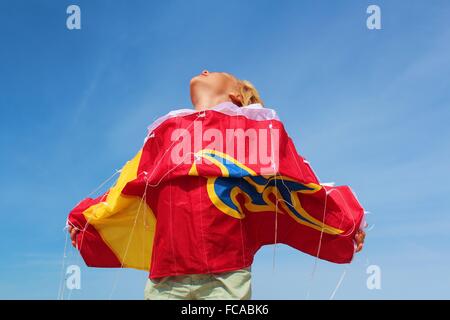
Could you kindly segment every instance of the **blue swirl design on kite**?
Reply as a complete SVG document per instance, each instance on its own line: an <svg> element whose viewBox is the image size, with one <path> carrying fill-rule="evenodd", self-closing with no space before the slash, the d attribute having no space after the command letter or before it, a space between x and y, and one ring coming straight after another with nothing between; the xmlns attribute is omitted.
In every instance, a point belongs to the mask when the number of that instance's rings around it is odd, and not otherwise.
<svg viewBox="0 0 450 320"><path fill-rule="evenodd" d="M286 213L299 223L328 234L341 234L343 231L328 225L310 215L302 206L299 198L298 193L310 194L315 193L322 189L321 185L313 183L305 184L284 176L279 175L265 176L259 175L251 169L228 155L215 150L202 150L195 154L196 159L204 158L208 160L219 168L222 176L214 177L208 177L207 182L207 187L208 195L213 204L222 212L235 218L241 219L245 217L243 209L237 199L238 194L245 198L244 205L249 212L273 212ZM198 176L197 166L195 161L188 174Z"/></svg>

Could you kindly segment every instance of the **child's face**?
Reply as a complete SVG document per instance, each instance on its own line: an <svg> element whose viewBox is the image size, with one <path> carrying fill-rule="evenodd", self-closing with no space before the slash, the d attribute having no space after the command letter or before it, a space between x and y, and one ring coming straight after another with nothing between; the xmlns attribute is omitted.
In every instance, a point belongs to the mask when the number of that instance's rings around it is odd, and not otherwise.
<svg viewBox="0 0 450 320"><path fill-rule="evenodd" d="M209 72L208 70L204 70L201 74L196 76L191 79L190 84L190 89L191 97L192 101L196 101L201 95L217 96L218 97L227 96L235 92L238 85L236 78L229 74L224 72Z"/></svg>

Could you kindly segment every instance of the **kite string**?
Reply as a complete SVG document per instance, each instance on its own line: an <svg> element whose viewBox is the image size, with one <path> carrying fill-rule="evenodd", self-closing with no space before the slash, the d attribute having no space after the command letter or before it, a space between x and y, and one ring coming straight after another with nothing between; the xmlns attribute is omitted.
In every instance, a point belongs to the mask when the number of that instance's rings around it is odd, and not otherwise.
<svg viewBox="0 0 450 320"><path fill-rule="evenodd" d="M95 193L100 189L109 181L115 176L123 170L121 169L118 170L116 169L115 173L114 173L108 178L104 181L96 188L87 195L87 199L88 198L93 194Z"/></svg>
<svg viewBox="0 0 450 320"><path fill-rule="evenodd" d="M277 240L277 222L278 204L281 200L287 202L283 199L279 200L276 192L276 203L275 226L275 236L274 234L275 241L273 263L273 269L275 269L275 255ZM159 161L154 168L151 174L152 177L157 168L160 164L165 155L171 148L175 144L176 140L167 148L162 156L161 156ZM156 184L149 185L155 187L159 185L165 177L171 172L177 169L178 165L173 168L160 178ZM117 171L109 178L90 194L95 192L99 189L108 181L117 174L121 170ZM323 227L322 227L320 240L318 252L316 256L316 260L317 260L320 253L320 249L322 238L323 231ZM199 114L192 122L188 127L189 128L201 115ZM83 231L86 231L89 221L88 221L85 227ZM79 248L81 249L83 242L83 237ZM287 187L284 183L282 176L281 179L283 184ZM298 168L299 166L296 158L296 164ZM244 249L244 244L242 243L243 251ZM242 227L242 222L240 218L241 225L241 229ZM192 152L186 155L194 154ZM146 188L148 185L148 179L147 181ZM276 173L279 173L278 169ZM325 219L325 213L323 217ZM134 225L133 227L133 233L134 231ZM242 233L242 228L240 232ZM317 265L316 261L315 266ZM273 156L273 151L272 154ZM314 270L313 273L314 275Z"/></svg>
<svg viewBox="0 0 450 320"><path fill-rule="evenodd" d="M120 268L124 268L126 258L132 238L136 225L140 212L141 207L143 202L145 201L146 203L146 197L148 182L149 181L145 179L146 182L143 195L142 194L141 199L138 206L137 212L135 216L133 224L132 229L128 238L127 244L125 248L125 251L123 255L121 263ZM115 280L113 284L113 287L111 291L109 296L109 300L111 300L113 294L114 294L118 281L118 277L120 270L121 269L117 270Z"/></svg>
<svg viewBox="0 0 450 320"><path fill-rule="evenodd" d="M323 233L324 228L322 226L321 232L321 236L319 242L318 250L315 259L313 270L311 277L311 283L313 279L315 272L317 268L318 256L319 258L321 246ZM345 275L347 269L345 269L343 274L338 282L337 286L336 287L333 292L331 300L333 298L341 284ZM280 178L284 186L290 191L289 187L285 184L284 180L282 175L280 175ZM277 205L279 201L280 202L285 202L289 205L291 206L291 204L287 201L283 199L277 201ZM326 202L325 201L324 209L323 222L325 219L326 206ZM311 288L310 290L309 288L307 295L308 299L309 297ZM331 193L331 191L326 193L326 195L330 193ZM278 208L278 205L275 207Z"/></svg>
<svg viewBox="0 0 450 320"><path fill-rule="evenodd" d="M58 292L58 300L63 300L66 286L65 279L66 281L65 275L64 268L66 264L68 247L68 240L69 236L68 227L71 226L76 229L81 230L67 219L66 224L63 230L67 230L65 238L65 242L63 256L61 264L61 274L59 287ZM102 186L112 179L117 173L122 170L116 170L116 172L104 181L96 188L89 194L86 196L89 197L94 193L99 190ZM84 236L84 232L86 232L88 222L84 228L83 227L83 232L81 240L80 250L83 243ZM69 293L68 299L70 300L71 295L73 290L72 289ZM78 254L75 258L77 263L79 260ZM78 250L78 246L76 243L77 248Z"/></svg>
<svg viewBox="0 0 450 320"><path fill-rule="evenodd" d="M207 269L207 273L209 274L211 270L209 265L208 254L206 249L205 240L204 230L203 215L203 211L201 208L199 213L200 217L200 229L201 233L202 245L205 262ZM202 195L202 189L201 191L202 183L200 175L198 178L199 184L198 195L199 193L199 207L200 205L202 209L203 208ZM194 158L194 163L196 160L194 156ZM203 145L202 148L203 150Z"/></svg>
<svg viewBox="0 0 450 320"><path fill-rule="evenodd" d="M274 274L275 270L275 262L276 252L278 237L277 238L278 230L278 201L279 203L278 196L278 192L275 192L276 201L275 210L275 216L274 235L274 243L272 267L272 271ZM275 184L277 189L277 181L275 178Z"/></svg>
<svg viewBox="0 0 450 320"><path fill-rule="evenodd" d="M73 259L71 260L75 262L72 264L79 267L80 263L80 259L81 259L79 255L75 255L75 250L70 250L70 257L69 255L68 259ZM67 297L67 300L70 300L73 292L74 292L74 290L73 288L69 290L69 293ZM65 285L67 285L66 283Z"/></svg>
<svg viewBox="0 0 450 320"><path fill-rule="evenodd" d="M310 283L312 283L314 279L315 274L317 267L319 257L320 253L320 249L322 241L324 223L322 223L322 227L317 255L316 255L314 263L313 270L311 274ZM324 207L323 222L325 221L326 209L326 204L328 194L334 191L337 191L339 195L344 201L343 201L346 208L350 212L348 205L341 193L339 189L335 188L333 188L329 193L326 189L325 196L325 202ZM340 236L347 236L353 233L355 229L356 225L356 222L353 215L352 214L353 221L352 219L353 225L350 231L346 234L342 235L337 235ZM346 270L343 271L345 271L343 275L340 279L333 293L332 297L334 297L334 295L340 286L342 282L346 272ZM301 171L296 157L294 157L297 168ZM307 298L309 298L311 287L308 290L307 294ZM290 145L288 146L291 152L292 155L294 153L293 152ZM342 224L342 219L341 222Z"/></svg>
<svg viewBox="0 0 450 320"><path fill-rule="evenodd" d="M276 253L278 237L278 205L279 201L278 197L278 193L277 176L281 176L280 172L279 171L279 165L275 163L275 161L274 157L275 151L273 131L273 122L271 121L269 125L270 132L271 148L271 154L272 158L271 161L272 169L274 169L275 176L275 213L274 236L274 246L273 250L272 269L272 273L276 272L275 271ZM276 148L277 152L279 150L279 146L278 144L278 148ZM276 171L275 168L276 168L278 169ZM278 143L279 144L279 140Z"/></svg>
<svg viewBox="0 0 450 320"><path fill-rule="evenodd" d="M241 217L239 218L241 241L242 260L244 266L245 265L247 264L246 258L246 254L245 256L246 251L244 237L243 224L244 212L241 212ZM232 119L234 118L235 122L234 128L237 128L239 116L237 110L237 108L235 114ZM242 181L240 177L238 180L239 184L239 187L242 191ZM224 160L227 161L229 160Z"/></svg>
<svg viewBox="0 0 450 320"><path fill-rule="evenodd" d="M178 143L178 139L174 139L174 140L170 146L165 150L163 154L159 159L152 172L150 175L149 179L152 179L153 175L167 153L175 144L177 141ZM204 112L200 112L194 120L192 120L191 124L184 129L187 130L188 130L195 122L198 118L203 117L204 117ZM163 175L163 176L159 181L157 185L150 185L151 187L155 187L159 185L159 184L166 175ZM185 161L180 161L180 163L174 168L176 168ZM193 154L195 154L193 152L189 152L188 155ZM181 137L181 136L182 135L178 136Z"/></svg>
<svg viewBox="0 0 450 320"><path fill-rule="evenodd" d="M325 191L325 196L324 209L322 217L322 226L320 234L318 248L317 253L315 257L313 268L311 275L310 283L309 287L311 286L313 281L314 277L317 267L317 263L319 258L322 239L324 228L324 224L326 212L327 198L327 194ZM279 173L279 177L281 181L285 188L291 192L291 190L285 183L283 176ZM277 200L277 203L276 208L278 208L278 202L284 202L288 204L289 206L293 205L287 201L283 199L279 199L281 200ZM307 292L307 299L309 299L311 288L309 288Z"/></svg>
<svg viewBox="0 0 450 320"><path fill-rule="evenodd" d="M165 177L173 171L177 169L184 161L180 161L180 163L176 166L170 170L165 173L158 181L156 184L149 184L148 182L151 178L159 165L160 165L163 158L170 148L172 148L174 144L177 141L174 141L165 151L163 155L160 158L158 162L152 172L150 176L147 180L147 185L145 186L155 187L159 186L159 185ZM121 170L116 170L116 172L92 192L91 191L90 195L95 192L115 175L119 172L121 172ZM84 232L86 232L88 227L90 224L91 217L90 217L83 228L81 230L77 228L78 230L82 231L84 236ZM104 198L108 195L105 192L99 202L103 202ZM145 171L141 172L140 172L138 176L142 175L143 173L146 177L148 173ZM80 246L80 248L76 248L80 250L82 249L83 240L83 237L82 235L82 240ZM72 226L76 228L75 224L74 226L69 220L68 223ZM193 120L191 124L187 127L189 128L191 127L195 120ZM195 153L191 152L190 152L185 155L187 156ZM198 115L197 118L199 117Z"/></svg>
<svg viewBox="0 0 450 320"><path fill-rule="evenodd" d="M171 250L173 259L175 263L175 268L177 274L178 272L178 264L176 256L174 247L173 224L173 213L172 208L173 210L172 193L172 182L170 178L169 181L169 197L170 195L169 202L169 226ZM181 127L180 124L181 121L180 118L177 124L177 130ZM192 127L191 126L198 117L194 120L193 120L191 124L188 128ZM184 158L182 162L181 160L180 163L183 163L185 159ZM170 295L173 295L172 291L170 291ZM169 148L171 147L170 145ZM172 172L171 170L170 173Z"/></svg>
<svg viewBox="0 0 450 320"><path fill-rule="evenodd" d="M179 163L171 169L166 172L157 182L156 184L150 184L149 181L162 161L162 160L167 153L173 146L177 140L174 140L172 144L166 149L155 166L149 178L147 178L147 172L142 172L139 174L145 174L145 179L146 183L145 187L144 194L141 199L135 219L126 248L124 256L122 260L120 268L123 268L125 259L128 252L129 246L131 242L132 234L134 233L137 220L140 210L141 205L144 199L146 199L147 191L146 191L148 186L152 187L156 187L160 185L164 178L174 171L180 166L184 163L188 156L195 155L195 153L191 152L186 153L182 161L179 161ZM109 298L111 299L117 285L118 279L118 273L117 271L115 281ZM199 117L203 117L201 113L193 120L186 130L190 128ZM175 256L173 245L172 246L172 252ZM170 206L172 206L172 202L170 198Z"/></svg>
<svg viewBox="0 0 450 320"><path fill-rule="evenodd" d="M63 256L61 265L61 273L59 287L57 300L62 300L63 298L64 291L65 285L65 274L64 270L67 250L68 236L69 236L68 232L65 232L65 242ZM63 230L64 230L68 227L66 226Z"/></svg>
<svg viewBox="0 0 450 320"><path fill-rule="evenodd" d="M156 170L159 166L161 164L162 160L167 153L173 146L177 141L178 140L174 140L170 146L166 149L155 166L153 170L150 175L150 179L152 177ZM146 186L157 187L167 175L178 168L184 161L180 161L178 165L174 167L163 175L156 184L148 184L148 181L146 185ZM242 222L240 218L241 227L242 245L242 249L244 262L245 264L245 256L244 254L245 250L243 238L242 227ZM190 128L195 122L197 119L204 116L204 112L200 112L197 116L186 129L186 130ZM187 156L194 155L196 154L192 152L190 152L185 155ZM88 224L89 226L89 220L86 225L83 229L83 231L86 231ZM100 187L104 185L104 182L103 184L93 191L91 194L98 190ZM115 174L108 179L105 183L111 179L117 172ZM83 243L81 240L80 251ZM238 114L236 112L236 116L233 118L237 118ZM147 174L146 172L142 172L139 174L143 174L143 173ZM133 227L132 234L134 231L134 225ZM209 271L209 266L208 268L208 273Z"/></svg>
<svg viewBox="0 0 450 320"><path fill-rule="evenodd" d="M348 267L348 264L344 269L342 273L340 278L339 278L338 282L329 299L329 300L333 300L344 279L346 275Z"/></svg>
<svg viewBox="0 0 450 320"><path fill-rule="evenodd" d="M144 194L139 205L138 212L136 215L132 230L126 247L125 254L124 258L122 259L121 268L123 267L124 262L126 254L127 254L129 245L131 241L131 236L134 232L134 228L136 224L137 218L139 215L140 208L142 201L147 194ZM106 180L90 193L87 197L89 197L96 192L119 172L122 170L116 170L116 172ZM162 156L161 156L159 161L154 168L151 174L151 178L158 167L165 155L171 148L175 144L176 140L167 148ZM82 230L83 232L82 238L80 242L80 247L80 252L83 246L84 234L87 230L89 223L90 218ZM156 184L151 186L158 186L165 177L169 173L177 168L177 166L171 170L161 177L161 178ZM62 265L62 269L64 269L64 263L66 256L66 250L67 240L68 234L66 234L66 241L63 260ZM195 121L197 119L205 113L203 112L198 115L196 119L194 119L188 128L190 128ZM110 295L110 299L114 291L117 281L116 282ZM148 180L146 180L146 184L145 189L146 191L148 184ZM73 224L68 221L69 224L75 227ZM145 214L143 217L145 222ZM144 250L144 245L143 248ZM208 269L209 271L209 266Z"/></svg>
<svg viewBox="0 0 450 320"><path fill-rule="evenodd" d="M313 269L310 276L306 298L309 299L311 290L311 286L312 286L315 274L317 268L318 260L320 252L320 248L322 240L323 230L323 222L322 225L320 236L318 248L319 246L319 248L314 261L313 268ZM298 155L298 154L293 155L295 154L294 153L292 149L291 144L288 143L288 149L289 149L297 167L299 172L303 174L302 175L303 179L304 179L303 171L301 169L297 159ZM325 200L324 205L323 220L324 222L326 211L326 206L327 194L325 191ZM282 179L283 183L285 182Z"/></svg>
<svg viewBox="0 0 450 320"><path fill-rule="evenodd" d="M321 249L322 242L323 238L324 228L326 214L327 200L328 194L336 190L343 200L344 199L341 193L339 189L333 189L329 192L325 189L324 211L322 217L322 226L319 241L317 253L315 259L313 270L311 276L311 281L313 280L316 271ZM278 198L278 193L275 193L276 199L275 225L274 236L274 241L273 266L273 272L275 269L275 257L277 241L278 225L278 221L277 217L278 213L278 202L287 202L286 200ZM284 180L279 171L280 170L276 170L276 175L279 175L284 186L290 191L290 189L284 182ZM346 272L346 269L344 274L339 281L334 291L334 295L342 282ZM337 236L346 236L350 234L354 231L356 224L353 218L353 225L351 231L347 234ZM301 170L297 161L296 157L294 157L296 165L299 169L299 171L303 174ZM348 207L348 203L344 200L344 204ZM292 154L292 150L289 144L289 148ZM242 247L244 251L244 245L242 242ZM241 228L242 226L242 222L240 218ZM271 163L274 163L273 158ZM269 125L270 129L273 128ZM273 142L273 139L270 140ZM277 181L274 182L277 184ZM265 183L268 184L269 182ZM273 157L273 151L272 154ZM309 297L309 291L308 294Z"/></svg>
<svg viewBox="0 0 450 320"><path fill-rule="evenodd" d="M313 269L311 274L310 281L307 293L307 299L309 299L311 292L314 279L318 264L320 252L323 238L325 219L326 213L327 201L328 193L326 189L325 188L325 193L324 208L322 216L322 223L319 241L317 253L315 257L314 262Z"/></svg>
<svg viewBox="0 0 450 320"><path fill-rule="evenodd" d="M67 252L69 232L66 232L66 237L61 269L61 276L58 297L60 300L64 300L64 294L66 286L65 281L65 276L64 269L67 258L68 260ZM66 221L66 225L63 230L66 230L70 226L81 232L80 247L76 241L76 248L81 251L84 241L84 236L87 230L89 223L90 217L82 229L77 228L76 226L67 219ZM116 172L111 176L103 182L86 197L88 197L97 191L104 185L114 177L117 173L122 170L116 170ZM80 259L79 255L75 255L75 263L79 263ZM70 300L73 290L69 290L69 295L67 299ZM102 201L107 194L104 194L101 199Z"/></svg>
<svg viewBox="0 0 450 320"><path fill-rule="evenodd" d="M174 171L180 166L182 165L188 156L194 155L196 154L192 152L188 152L185 156L182 161L174 167L166 172L158 181L156 184L149 184L149 179L146 175L145 180L146 182L143 196L141 196L141 199L134 222L127 244L124 256L123 256L120 268L124 267L124 261L126 256L128 252L129 246L131 242L132 235L135 231L136 222L140 212L140 208L144 199L146 202L147 188L150 187L158 187L161 183L164 178ZM113 288L110 294L110 300L117 285L119 274L120 269L116 272L116 278L113 285ZM141 172L141 174L146 174L145 172ZM145 206L144 209L145 212ZM80 248L81 251L81 245ZM174 255L174 250L173 253Z"/></svg>
<svg viewBox="0 0 450 320"><path fill-rule="evenodd" d="M75 255L74 252L74 250L71 250L72 256L74 256L75 265L79 266L82 263L81 258L79 254ZM84 237L87 232L87 227L88 229L89 222L87 222L85 228L84 226L83 231L80 246L80 250L84 243ZM73 289L69 291L69 294L67 299L70 300L72 295L72 293L74 290ZM102 195L101 200L103 201L106 196L106 193ZM76 242L76 246L78 250L78 245ZM89 220L91 219L90 217Z"/></svg>
<svg viewBox="0 0 450 320"><path fill-rule="evenodd" d="M319 240L318 249L314 261L313 269L311 273L309 287L307 293L307 299L309 299L311 288L317 268L320 252L323 236L325 219L326 213L327 199L328 193L326 189L325 188L324 210L323 209L322 219L322 223ZM297 156L294 155L290 144L288 144L288 147L294 159L298 169L302 174L303 176L303 173L298 163ZM289 187L284 183L284 179L281 175L281 179L284 186L290 191ZM304 175L303 178L304 180Z"/></svg>
<svg viewBox="0 0 450 320"><path fill-rule="evenodd" d="M75 228L82 233L80 242L80 246L76 245L77 249L81 252L84 242L84 236L90 224L92 217L89 217L86 222L86 223L82 229L77 228L74 224L67 220L66 224L71 226ZM100 189L116 175L123 170L116 170L114 173L86 196L88 198L95 193ZM148 179L146 186L157 187L167 175L178 168L183 162L182 160L179 164L167 172L161 177L157 183L152 185L148 184ZM160 164L165 155L173 146L177 142L175 139L172 143L165 151L154 168L151 174L149 179L151 178L156 170ZM58 297L63 298L65 286L64 287L63 281L64 276L62 276L58 292ZM65 261L67 258L67 244L66 242L63 255L62 268L62 274L64 274ZM204 113L199 113L196 118L191 123L187 128L188 129L193 125L196 119L203 116ZM100 202L102 202L106 196L106 191L102 196ZM186 156L193 154L193 152L189 152ZM68 232L65 237L68 238ZM141 172L140 174L144 173L147 174L146 172ZM133 229L132 233L135 231Z"/></svg>

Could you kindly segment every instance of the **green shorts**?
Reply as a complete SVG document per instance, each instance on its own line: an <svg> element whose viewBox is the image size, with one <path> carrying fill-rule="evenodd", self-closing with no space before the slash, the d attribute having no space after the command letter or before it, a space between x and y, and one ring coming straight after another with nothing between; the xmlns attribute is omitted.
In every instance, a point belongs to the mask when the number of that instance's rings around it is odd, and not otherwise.
<svg viewBox="0 0 450 320"><path fill-rule="evenodd" d="M174 299L183 299L194 300L201 299L224 300L228 299L241 300L249 300L251 297L251 266L246 268L228 272L212 274L198 274L171 276L154 279L148 279L144 293L144 299L149 300Z"/></svg>

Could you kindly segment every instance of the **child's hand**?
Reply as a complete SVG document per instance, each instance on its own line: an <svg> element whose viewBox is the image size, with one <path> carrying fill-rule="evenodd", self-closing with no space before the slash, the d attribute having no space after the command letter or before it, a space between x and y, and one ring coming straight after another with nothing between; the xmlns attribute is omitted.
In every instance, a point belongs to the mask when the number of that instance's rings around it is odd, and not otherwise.
<svg viewBox="0 0 450 320"><path fill-rule="evenodd" d="M355 235L355 239L357 247L355 252L358 252L362 250L366 234L361 228L360 231L359 229Z"/></svg>
<svg viewBox="0 0 450 320"><path fill-rule="evenodd" d="M79 231L80 230L76 228L70 225L69 224L68 231L70 234L71 241L73 246L76 247L76 236Z"/></svg>

